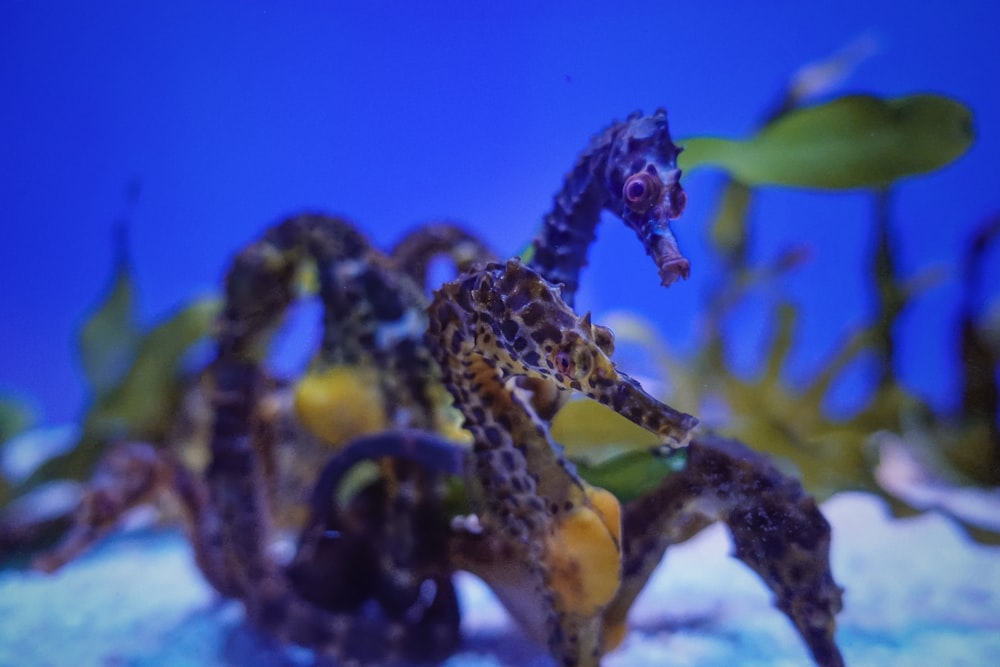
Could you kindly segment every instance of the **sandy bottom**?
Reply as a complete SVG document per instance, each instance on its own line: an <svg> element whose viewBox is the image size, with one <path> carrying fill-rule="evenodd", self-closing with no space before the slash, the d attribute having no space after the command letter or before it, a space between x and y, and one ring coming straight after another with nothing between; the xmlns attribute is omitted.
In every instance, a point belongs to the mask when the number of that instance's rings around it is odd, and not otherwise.
<svg viewBox="0 0 1000 667"><path fill-rule="evenodd" d="M246 628L239 605L219 600L200 578L182 535L168 531L119 536L55 576L10 571L0 572L0 667L71 666L119 667L308 665L313 662L310 652L281 649ZM847 594L837 634L849 666L991 666L1000 654L1000 548L974 545L948 520L932 514L906 519L891 519L880 499L848 492L833 498L822 506L834 529L834 573ZM728 555L732 547L722 526L714 526L688 543L671 550L634 610L632 631L621 648L604 660L607 667L752 666L810 665L809 658L786 618L770 606L768 591L750 571ZM450 666L551 666L551 661L524 639L486 588L471 576L460 577L466 640L463 650L444 663Z"/></svg>

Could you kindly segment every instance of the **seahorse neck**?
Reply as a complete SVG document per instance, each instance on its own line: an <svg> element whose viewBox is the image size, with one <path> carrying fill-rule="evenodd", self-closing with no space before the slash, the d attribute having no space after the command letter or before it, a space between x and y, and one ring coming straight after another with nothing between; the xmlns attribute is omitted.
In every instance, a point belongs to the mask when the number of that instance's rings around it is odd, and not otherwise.
<svg viewBox="0 0 1000 667"><path fill-rule="evenodd" d="M605 182L606 167L612 141L620 124L616 123L595 137L565 179L561 190L556 193L552 210L545 216L542 228L533 243L531 257L528 266L550 282L563 285L561 297L571 307L579 284L580 273L586 262L587 251L595 238L595 228L600 218L601 211L609 200Z"/></svg>

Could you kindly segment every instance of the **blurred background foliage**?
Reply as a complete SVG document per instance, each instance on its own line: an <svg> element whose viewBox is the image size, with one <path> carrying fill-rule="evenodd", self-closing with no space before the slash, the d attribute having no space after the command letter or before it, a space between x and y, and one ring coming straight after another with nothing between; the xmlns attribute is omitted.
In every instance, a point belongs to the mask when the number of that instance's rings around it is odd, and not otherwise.
<svg viewBox="0 0 1000 667"><path fill-rule="evenodd" d="M977 507L1000 507L995 488L1000 484L997 377L1000 354L1000 297L982 285L983 260L1000 231L1000 216L985 220L968 243L962 265L944 273L934 266L903 276L897 267L891 202L895 185L959 160L975 139L971 110L949 97L925 94L887 99L869 95L832 95L861 57L854 45L826 60L800 69L787 83L778 106L764 114L757 133L747 139L681 138L683 170L720 169L726 173L707 232L716 267L703 299L701 336L693 353L678 354L640 313L622 312L598 320L616 331L620 364L672 403L701 416L705 425L771 454L821 500L840 490L859 489L883 495L901 513L937 508L951 514L979 539L998 542L1000 525L955 499L971 488L986 489L973 500ZM51 511L37 511L40 489L57 480L82 481L107 443L127 439L164 443L183 415L184 395L194 387L219 300L213 297L195 299L146 327L138 323L136 290L123 223L118 226L114 276L104 296L89 313L79 332L78 355L89 385L90 403L77 431L59 441L31 436L32 414L16 397L0 400L0 438L9 442L6 459L27 451L38 463L27 472L0 475L1 532L9 543L41 535L28 529L40 518L64 517L76 496L71 492L59 496ZM810 260L807 245L788 246L769 260L755 260L749 251L754 233L769 222L754 216L754 199L760 189L776 187L834 191L863 190L870 193L872 239L865 262L874 309L864 324L844 337L826 363L806 381L790 380L789 352L796 337L801 308L777 288L777 282ZM649 435L595 403L574 400L557 416L553 429L587 477L627 500L654 486L683 461L663 458ZM961 303L955 326L962 395L957 411L937 409L908 391L898 376L897 335L900 319L926 288L943 280L958 280ZM737 373L729 348L741 331L740 305L762 295L770 306L770 334L759 373ZM849 414L829 409L828 394L847 368L862 359L873 370L873 386ZM838 275L830 275L827 288L836 291ZM128 197L133 203L139 187L130 185Z"/></svg>

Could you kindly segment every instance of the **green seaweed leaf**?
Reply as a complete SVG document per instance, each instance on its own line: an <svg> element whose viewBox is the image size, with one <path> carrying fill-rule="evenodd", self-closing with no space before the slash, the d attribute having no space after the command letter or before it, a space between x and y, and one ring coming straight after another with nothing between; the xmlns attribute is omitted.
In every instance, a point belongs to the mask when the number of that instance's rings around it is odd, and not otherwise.
<svg viewBox="0 0 1000 667"><path fill-rule="evenodd" d="M11 438L29 428L35 420L35 414L31 407L24 401L13 396L0 396L0 444L4 443Z"/></svg>
<svg viewBox="0 0 1000 667"><path fill-rule="evenodd" d="M123 239L120 232L116 241L116 266L111 286L103 300L94 309L84 322L79 332L78 343L79 356L85 377L94 393L98 395L109 391L123 379L135 357L141 336L136 320L136 291L130 263Z"/></svg>
<svg viewBox="0 0 1000 667"><path fill-rule="evenodd" d="M970 146L974 137L971 111L958 101L944 96L924 94L886 100L868 95L843 96L827 103L793 110L781 115L748 140L734 140L710 137L692 138L680 142L685 149L679 158L679 166L686 171L707 166L721 167L746 186L773 185L827 189L886 188L899 178L929 172L944 166L961 156Z"/></svg>
<svg viewBox="0 0 1000 667"><path fill-rule="evenodd" d="M193 345L207 336L220 307L219 300L213 296L192 301L172 316L141 337L134 361L119 384L97 397L93 407L86 416L80 440L72 450L43 464L23 485L24 491L52 479L81 479L86 476L108 442L123 439L138 439L162 443L179 404L184 384L182 361Z"/></svg>
<svg viewBox="0 0 1000 667"><path fill-rule="evenodd" d="M607 490L614 494L621 503L627 503L653 490L669 475L682 469L685 461L684 450L673 451L668 455L661 455L655 450L648 450L641 451L630 451L611 458L597 465L589 465L585 463L577 463L577 471L589 483Z"/></svg>
<svg viewBox="0 0 1000 667"><path fill-rule="evenodd" d="M714 248L731 264L745 261L748 240L747 219L752 193L750 187L740 182L729 179L724 186L715 213L709 226L710 239Z"/></svg>
<svg viewBox="0 0 1000 667"><path fill-rule="evenodd" d="M564 446L568 457L595 465L621 453L636 450L646 451L659 444L655 436L603 405L592 400L575 400L565 405L554 418L551 431L553 438Z"/></svg>
<svg viewBox="0 0 1000 667"><path fill-rule="evenodd" d="M568 403L558 413L552 423L552 435L564 448L567 455L577 466L579 474L590 483L610 491L623 503L635 499L659 485L665 477L683 467L684 455L663 455L656 437L602 404L589 400L576 400Z"/></svg>
<svg viewBox="0 0 1000 667"><path fill-rule="evenodd" d="M172 416L168 409L174 405L180 387L182 359L193 344L206 337L219 310L219 300L213 296L194 300L143 336L138 348L134 364L130 367L122 383L106 396L96 408L93 421L106 422L107 437L114 437L120 424L126 426L129 437L152 438L164 433Z"/></svg>

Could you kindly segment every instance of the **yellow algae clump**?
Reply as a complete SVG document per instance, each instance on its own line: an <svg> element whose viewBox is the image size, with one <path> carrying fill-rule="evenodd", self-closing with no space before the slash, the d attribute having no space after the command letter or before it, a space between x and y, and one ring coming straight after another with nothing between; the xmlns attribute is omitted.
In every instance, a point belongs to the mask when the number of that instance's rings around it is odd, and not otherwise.
<svg viewBox="0 0 1000 667"><path fill-rule="evenodd" d="M561 611L592 617L614 597L620 583L621 556L620 545L621 523L620 506L613 494L601 488L587 487L586 494L589 503L572 510L556 528L547 543L547 547L551 584L557 595L557 605Z"/></svg>
<svg viewBox="0 0 1000 667"><path fill-rule="evenodd" d="M603 522L615 540L616 546L620 548L621 532L621 510L619 502L616 496L603 488L588 486L586 490L587 498L600 515Z"/></svg>
<svg viewBox="0 0 1000 667"><path fill-rule="evenodd" d="M294 394L294 407L299 420L309 431L330 445L339 446L357 437L386 429L387 418L374 373L362 368L351 366L334 366L324 370L307 374L296 386Z"/></svg>

